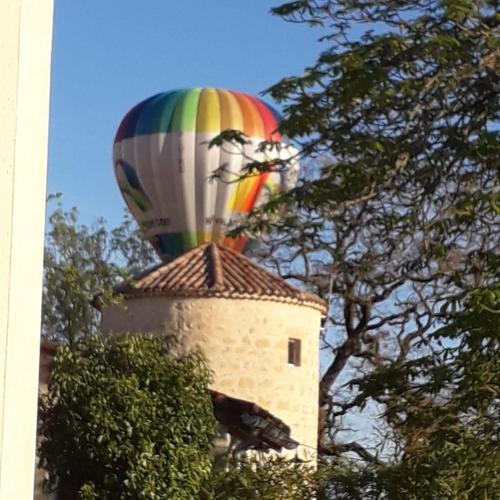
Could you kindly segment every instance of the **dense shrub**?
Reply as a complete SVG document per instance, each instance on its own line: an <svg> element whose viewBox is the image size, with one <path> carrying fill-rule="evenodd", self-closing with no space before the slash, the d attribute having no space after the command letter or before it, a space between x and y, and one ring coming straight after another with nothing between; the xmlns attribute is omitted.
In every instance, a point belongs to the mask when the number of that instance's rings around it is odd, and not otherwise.
<svg viewBox="0 0 500 500"><path fill-rule="evenodd" d="M107 338L97 335L88 337L70 347L66 346L60 348L55 359L48 393L40 403L41 464L48 472L47 488L68 487L85 499L193 499L199 497L201 486L210 476L212 464L210 448L214 430L214 420L210 397L206 389L211 375L201 354L191 353L178 360L168 355L168 343L164 340L149 336L130 336Z"/></svg>

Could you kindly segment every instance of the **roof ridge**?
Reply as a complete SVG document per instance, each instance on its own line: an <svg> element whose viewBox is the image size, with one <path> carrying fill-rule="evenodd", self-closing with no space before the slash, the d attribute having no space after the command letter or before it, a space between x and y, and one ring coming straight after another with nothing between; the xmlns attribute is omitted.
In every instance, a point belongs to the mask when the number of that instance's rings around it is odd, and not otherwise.
<svg viewBox="0 0 500 500"><path fill-rule="evenodd" d="M284 279L278 275L260 265L256 263L249 257L230 248L225 246L218 243L213 243L226 252L232 254L232 256L245 261L257 271L261 273L270 277L279 282L286 288L293 292L306 293L296 286L289 283Z"/></svg>
<svg viewBox="0 0 500 500"><path fill-rule="evenodd" d="M211 259L211 268L213 279L213 283L211 288L216 289L223 288L224 284L224 273L222 265L220 252L217 244L212 243L207 246L210 253Z"/></svg>
<svg viewBox="0 0 500 500"><path fill-rule="evenodd" d="M266 300L308 305L324 312L326 308L326 301L287 282L282 278L254 262L248 257L217 243L209 242L192 249L171 262L159 265L139 275L134 279L117 287L116 291L130 296L145 296L158 295L204 297L239 298Z"/></svg>

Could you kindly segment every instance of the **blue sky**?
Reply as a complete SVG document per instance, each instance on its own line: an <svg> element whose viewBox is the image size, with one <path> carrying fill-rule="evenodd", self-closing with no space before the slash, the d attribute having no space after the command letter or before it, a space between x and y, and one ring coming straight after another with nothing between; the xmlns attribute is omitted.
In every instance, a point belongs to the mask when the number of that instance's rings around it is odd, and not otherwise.
<svg viewBox="0 0 500 500"><path fill-rule="evenodd" d="M65 207L78 206L82 222L90 223L101 215L113 226L119 222L124 205L115 183L111 160L111 149L114 135L121 118L135 103L158 92L191 86L216 86L258 94L284 76L302 73L303 68L314 61L321 49L318 31L305 26L287 23L269 14L270 8L281 2L264 0L185 0L181 2L170 0L122 0L115 2L92 0L56 0L54 25L48 180L48 193L62 192Z"/></svg>

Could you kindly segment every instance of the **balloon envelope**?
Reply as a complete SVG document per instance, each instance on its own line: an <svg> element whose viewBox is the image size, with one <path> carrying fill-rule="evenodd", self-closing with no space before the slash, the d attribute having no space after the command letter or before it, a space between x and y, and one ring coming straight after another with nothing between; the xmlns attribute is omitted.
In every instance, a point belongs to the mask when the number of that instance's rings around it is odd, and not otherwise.
<svg viewBox="0 0 500 500"><path fill-rule="evenodd" d="M122 121L115 138L113 156L116 178L122 194L130 210L162 259L168 260L204 243L215 241L242 252L248 238L229 239L225 234L240 223L252 208L267 198L270 192L286 189L296 180L299 165L293 164L286 175L275 172L267 172L240 180L243 169L250 161L291 157L296 152L289 147L267 152L257 152L257 145L264 140L281 141L276 131L279 117L274 110L259 99L240 92L211 88L194 88L158 94L140 103L129 111ZM227 129L239 130L247 136L248 144L240 146L226 144L222 147L208 148L209 141ZM213 179L213 172L223 166L221 178Z"/></svg>

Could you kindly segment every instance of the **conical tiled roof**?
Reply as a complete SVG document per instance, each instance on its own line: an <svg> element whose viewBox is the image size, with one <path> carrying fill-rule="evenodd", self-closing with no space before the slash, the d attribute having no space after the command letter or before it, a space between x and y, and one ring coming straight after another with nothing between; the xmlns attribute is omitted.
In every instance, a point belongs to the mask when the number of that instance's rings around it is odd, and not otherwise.
<svg viewBox="0 0 500 500"><path fill-rule="evenodd" d="M128 297L158 295L196 297L216 297L236 299L255 299L307 305L326 313L326 302L315 295L305 292L291 285L281 278L272 274L254 263L250 259L223 246L210 243L200 246L186 253L169 263L160 265L136 277L133 281L118 287L116 291Z"/></svg>

